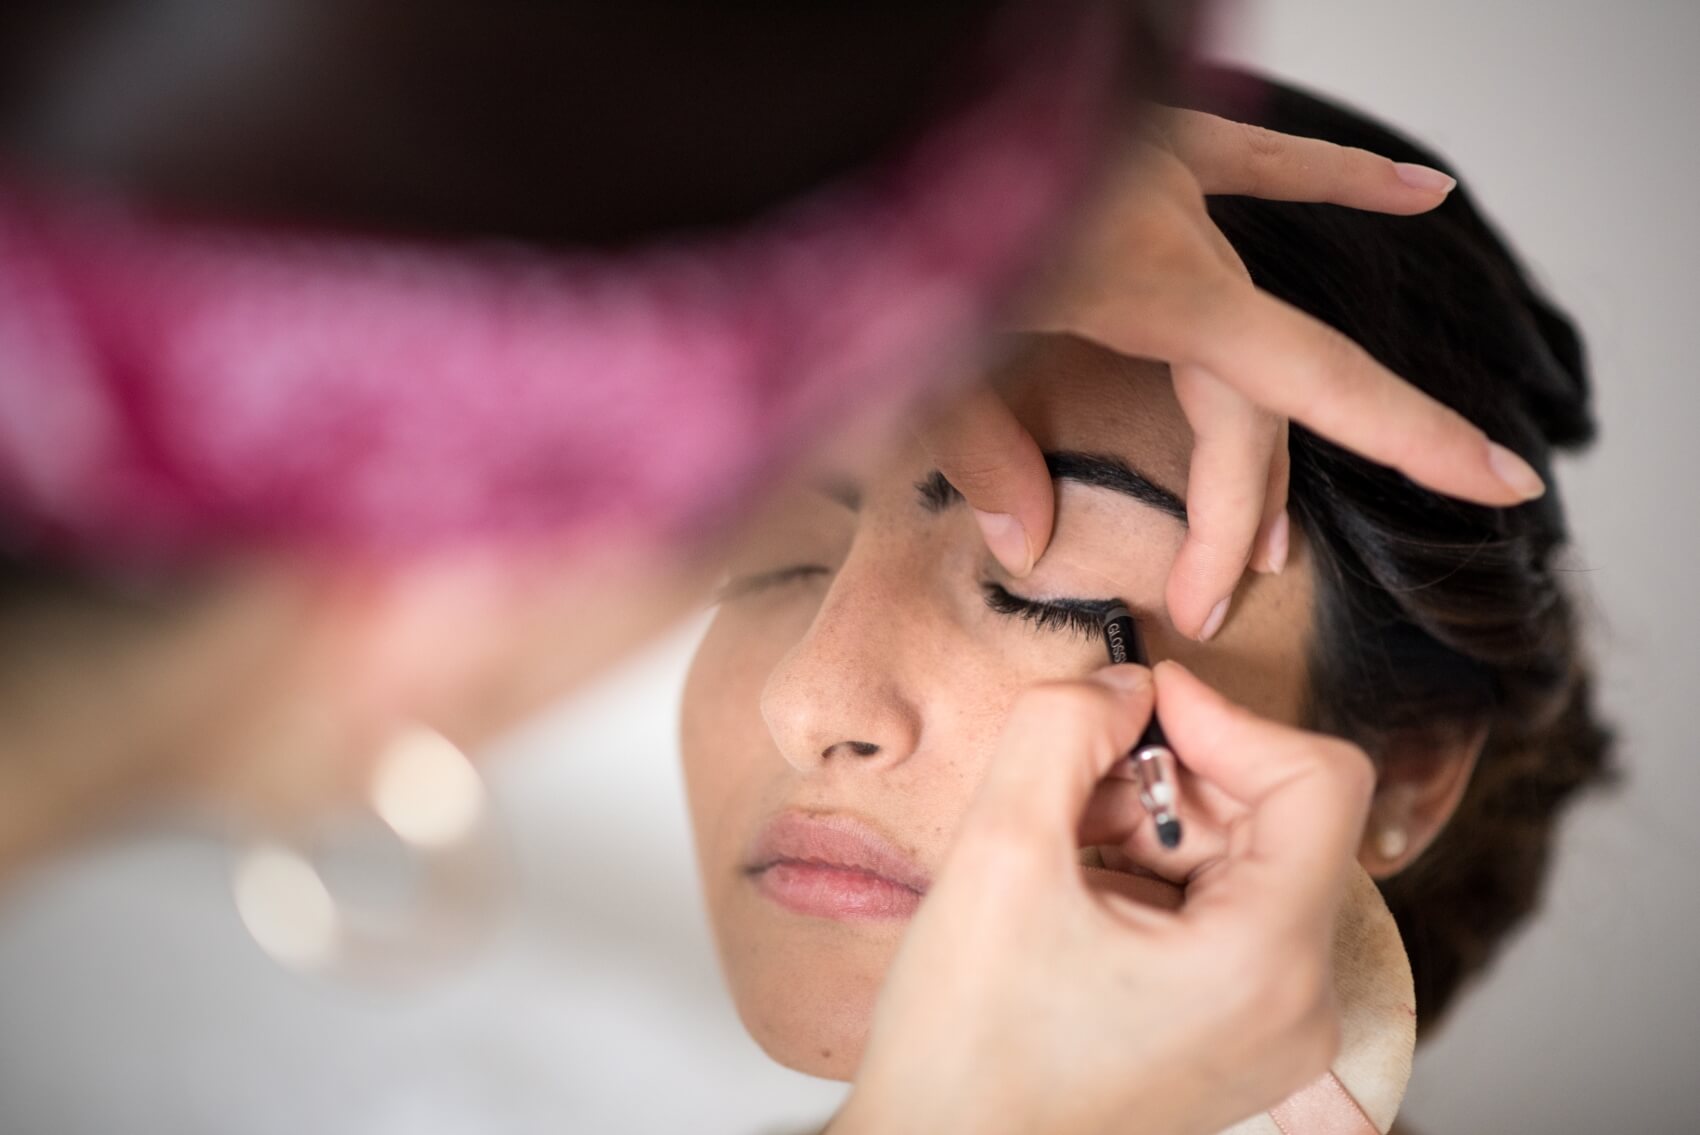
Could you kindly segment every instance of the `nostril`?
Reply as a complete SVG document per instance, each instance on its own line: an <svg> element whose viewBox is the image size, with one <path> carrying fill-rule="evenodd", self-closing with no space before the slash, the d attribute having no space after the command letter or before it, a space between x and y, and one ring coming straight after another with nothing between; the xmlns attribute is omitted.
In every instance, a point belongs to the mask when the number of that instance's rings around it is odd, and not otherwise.
<svg viewBox="0 0 1700 1135"><path fill-rule="evenodd" d="M880 746L876 744L862 741L845 741L828 747L823 753L823 757L831 757L836 750L843 748L860 757L868 757L877 754L880 750Z"/></svg>

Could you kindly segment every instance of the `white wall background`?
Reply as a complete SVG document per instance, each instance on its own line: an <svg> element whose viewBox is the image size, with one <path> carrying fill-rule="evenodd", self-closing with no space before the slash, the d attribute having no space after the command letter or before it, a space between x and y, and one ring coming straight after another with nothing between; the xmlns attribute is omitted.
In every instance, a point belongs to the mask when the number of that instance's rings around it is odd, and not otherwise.
<svg viewBox="0 0 1700 1135"><path fill-rule="evenodd" d="M1406 1112L1424 1132L1700 1132L1700 890L1700 838L1691 819L1700 779L1689 716L1699 684L1700 595L1691 580L1699 552L1700 388L1694 377L1695 272L1700 263L1700 219L1693 210L1700 171L1700 6L1686 0L1427 0L1281 0L1241 4L1226 54L1358 103L1448 154L1541 278L1579 319L1591 346L1602 432L1596 452L1560 474L1582 552L1577 584L1593 593L1606 708L1620 724L1628 781L1622 794L1580 810L1570 830L1546 911L1421 1058Z"/></svg>
<svg viewBox="0 0 1700 1135"><path fill-rule="evenodd" d="M1688 717L1699 682L1700 599L1690 578L1700 555L1700 400L1691 357L1700 231L1692 206L1700 186L1700 7L1684 2L1581 0L1266 0L1234 9L1222 53L1359 103L1444 151L1590 336L1604 430L1601 448L1561 477L1580 535L1583 585L1594 594L1608 709L1621 724L1630 777L1625 791L1577 813L1546 911L1422 1057L1406 1115L1425 1133L1682 1133L1700 1130L1700 975L1691 941L1700 933L1700 842L1691 819L1700 784ZM829 1112L840 1089L773 1069L743 1036L719 987L696 900L667 712L691 637L687 630L591 694L517 735L490 766L522 872L517 910L495 947L465 970L405 995L315 983L274 970L245 939L228 899L223 849L189 834L145 835L90 852L32 880L0 918L0 1135L462 1135L655 1132L743 1135L805 1125Z"/></svg>

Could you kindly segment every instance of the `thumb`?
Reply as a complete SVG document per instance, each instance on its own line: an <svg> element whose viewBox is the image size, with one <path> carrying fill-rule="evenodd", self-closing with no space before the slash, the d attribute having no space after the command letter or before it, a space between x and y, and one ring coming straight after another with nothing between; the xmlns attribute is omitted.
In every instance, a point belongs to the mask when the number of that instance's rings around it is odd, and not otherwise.
<svg viewBox="0 0 1700 1135"><path fill-rule="evenodd" d="M1215 786L1245 809L1230 838L1231 851L1222 868L1196 880L1188 893L1188 914L1206 918L1223 909L1270 926L1326 926L1340 897L1362 833L1376 774L1364 752L1347 742L1265 720L1227 700L1175 662L1164 661L1155 673L1165 731L1180 758L1192 772Z"/></svg>
<svg viewBox="0 0 1700 1135"><path fill-rule="evenodd" d="M1049 471L1039 447L996 391L977 389L953 405L947 413L919 428L916 434L940 472L974 512L988 546L1003 567L1016 577L1025 577L1049 544L1054 519L1054 495Z"/></svg>
<svg viewBox="0 0 1700 1135"><path fill-rule="evenodd" d="M1106 667L1085 680L1042 684L1024 692L1013 707L984 779L959 831L955 849L969 860L994 864L993 873L1012 885L1025 877L1050 886L1059 877L1078 878L1077 830L1096 785L1136 741L1150 715L1155 695L1148 670L1126 664Z"/></svg>

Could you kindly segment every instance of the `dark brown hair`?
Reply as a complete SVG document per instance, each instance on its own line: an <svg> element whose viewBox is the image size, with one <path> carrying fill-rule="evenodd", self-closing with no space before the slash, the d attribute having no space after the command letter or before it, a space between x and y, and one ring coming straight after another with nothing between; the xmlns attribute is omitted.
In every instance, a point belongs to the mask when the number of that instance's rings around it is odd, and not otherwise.
<svg viewBox="0 0 1700 1135"><path fill-rule="evenodd" d="M1337 328L1418 387L1459 411L1540 469L1551 487L1545 498L1508 510L1484 508L1444 498L1296 427L1291 430L1291 512L1315 551L1318 609L1310 662L1313 725L1351 739L1380 761L1418 759L1439 744L1486 732L1478 763L1457 812L1430 849L1381 887L1403 934L1415 973L1419 1023L1431 1029L1468 979L1485 968L1509 932L1539 905L1558 818L1576 792L1609 777L1611 738L1593 710L1590 674L1566 580L1567 527L1550 466L1554 452L1584 447L1594 436L1585 353L1571 321L1542 293L1460 184L1439 209L1417 217L1389 217L1334 207L1222 198L1210 210L1260 287ZM1276 83L1253 82L1253 117L1272 130L1314 137L1444 169L1438 157L1352 110Z"/></svg>

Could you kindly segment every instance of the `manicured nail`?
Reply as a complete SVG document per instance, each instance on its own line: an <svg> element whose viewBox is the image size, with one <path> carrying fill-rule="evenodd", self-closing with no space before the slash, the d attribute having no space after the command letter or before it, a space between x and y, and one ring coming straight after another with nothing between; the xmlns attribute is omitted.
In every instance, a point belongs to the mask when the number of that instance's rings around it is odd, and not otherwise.
<svg viewBox="0 0 1700 1135"><path fill-rule="evenodd" d="M1151 680L1149 671L1142 667L1123 664L1099 669L1092 675L1094 679L1115 689L1126 692L1134 692L1148 685Z"/></svg>
<svg viewBox="0 0 1700 1135"><path fill-rule="evenodd" d="M1026 577L1034 564L1031 546L1024 528L1016 518L1009 514L987 512L975 509L973 513L988 547L1003 567L1016 577Z"/></svg>
<svg viewBox="0 0 1700 1135"><path fill-rule="evenodd" d="M1488 462L1495 475L1524 501L1536 499L1545 493L1546 487L1541 477L1527 462L1514 452L1496 443L1489 442Z"/></svg>
<svg viewBox="0 0 1700 1135"><path fill-rule="evenodd" d="M1284 509L1271 524L1266 540L1264 560L1260 570L1268 574L1278 574L1283 570L1288 558L1290 537L1290 520Z"/></svg>
<svg viewBox="0 0 1700 1135"><path fill-rule="evenodd" d="M1225 619L1229 606L1229 599L1224 598L1212 610L1205 622L1199 636L1199 641L1208 642L1215 636Z"/></svg>
<svg viewBox="0 0 1700 1135"><path fill-rule="evenodd" d="M1456 179L1439 170L1415 163L1400 162L1394 164L1395 173L1403 183L1413 188L1428 191L1450 192L1456 185Z"/></svg>

